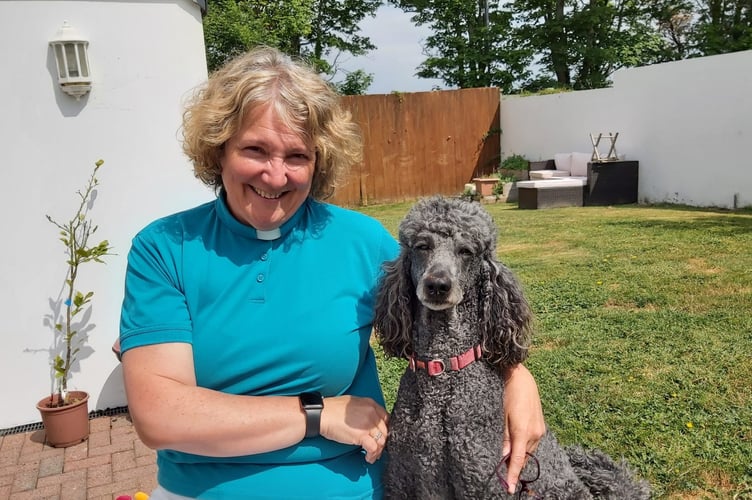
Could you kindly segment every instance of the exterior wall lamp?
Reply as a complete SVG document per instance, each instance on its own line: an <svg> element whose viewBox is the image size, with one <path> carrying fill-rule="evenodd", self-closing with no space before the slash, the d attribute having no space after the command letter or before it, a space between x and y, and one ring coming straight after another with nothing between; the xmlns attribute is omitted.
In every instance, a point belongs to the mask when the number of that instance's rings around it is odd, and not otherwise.
<svg viewBox="0 0 752 500"><path fill-rule="evenodd" d="M88 58L88 41L82 38L78 33L68 22L64 21L62 26L58 31L56 35L49 43L53 50L55 56L59 85L64 92L74 97L78 100L91 90L91 79Z"/></svg>

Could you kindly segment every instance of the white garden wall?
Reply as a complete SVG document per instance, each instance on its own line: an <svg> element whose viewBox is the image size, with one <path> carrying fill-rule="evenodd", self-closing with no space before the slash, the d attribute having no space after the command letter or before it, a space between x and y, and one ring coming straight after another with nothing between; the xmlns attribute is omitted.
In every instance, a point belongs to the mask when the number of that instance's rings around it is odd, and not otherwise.
<svg viewBox="0 0 752 500"><path fill-rule="evenodd" d="M193 177L188 161L182 153L178 136L183 98L196 85L207 78L200 9L193 0L117 1L0 0L0 110L0 162L3 171L0 201L0 222L4 239L0 252L0 308L2 312L0 362L0 429L40 421L35 403L50 392L51 382L49 366L52 332L45 320L59 301L65 273L64 252L55 228L45 220L45 213L64 220L78 207L75 192L84 185L97 158L106 160L100 175L100 186L92 214L100 229L95 236L111 241L117 254L108 258L106 265L93 264L81 270L81 289L94 291L89 348L83 351L71 386L91 393L90 410L125 405L120 369L110 348L117 335L127 251L134 233L151 220L210 198L213 194ZM47 43L66 20L88 41L93 87L90 94L79 101L61 92L56 81L54 56Z"/></svg>
<svg viewBox="0 0 752 500"><path fill-rule="evenodd" d="M528 97L504 96L501 105L502 151L504 155L522 154L532 160L549 159L556 153L575 151L593 152L589 133L619 132L616 153L625 155L627 159L640 161L639 200L644 203L662 202L728 208L752 206L752 159L750 147L752 140L752 51L739 52L618 71L613 75L613 88ZM601 154L609 151L601 142Z"/></svg>

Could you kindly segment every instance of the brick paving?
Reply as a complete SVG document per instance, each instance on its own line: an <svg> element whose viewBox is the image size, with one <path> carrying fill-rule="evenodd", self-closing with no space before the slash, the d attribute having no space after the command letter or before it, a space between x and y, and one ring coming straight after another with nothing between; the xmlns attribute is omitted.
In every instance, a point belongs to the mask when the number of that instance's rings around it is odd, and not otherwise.
<svg viewBox="0 0 752 500"><path fill-rule="evenodd" d="M94 418L90 422L90 434L87 441L67 448L54 448L44 444L44 430L0 436L0 500L52 499L67 500L113 500L122 495L133 495L140 490L149 494L156 486L156 453L148 448L139 440L127 414Z"/></svg>

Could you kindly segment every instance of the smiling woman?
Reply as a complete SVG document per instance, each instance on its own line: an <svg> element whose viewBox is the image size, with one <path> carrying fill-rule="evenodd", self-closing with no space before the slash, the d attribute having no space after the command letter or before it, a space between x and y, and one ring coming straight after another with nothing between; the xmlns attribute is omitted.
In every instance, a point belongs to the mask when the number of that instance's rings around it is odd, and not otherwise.
<svg viewBox="0 0 752 500"><path fill-rule="evenodd" d="M361 158L360 133L334 91L314 71L273 49L260 48L238 57L214 73L184 113L184 150L193 161L196 177L217 190L217 200L156 221L136 235L130 252L121 322L122 362L129 407L140 438L159 452L159 494L187 497L242 498L251 490L259 498L317 498L321 496L379 497L382 464L378 460L385 446L387 415L369 342L376 276L382 263L395 255L397 244L379 222L360 214L319 202L331 193L345 170ZM323 458L334 467L318 467Z"/></svg>
<svg viewBox="0 0 752 500"><path fill-rule="evenodd" d="M220 158L222 181L230 211L236 219L260 230L267 231L275 229L285 222L298 210L310 193L315 163L315 152L312 145L306 143L300 135L288 128L276 114L273 106L267 106L254 113L248 113L241 127L226 143Z"/></svg>

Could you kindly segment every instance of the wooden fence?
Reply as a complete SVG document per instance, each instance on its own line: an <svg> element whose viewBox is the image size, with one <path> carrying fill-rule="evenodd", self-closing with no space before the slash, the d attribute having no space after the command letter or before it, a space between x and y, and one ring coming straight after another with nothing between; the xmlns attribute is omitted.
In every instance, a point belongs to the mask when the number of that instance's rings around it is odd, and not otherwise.
<svg viewBox="0 0 752 500"><path fill-rule="evenodd" d="M413 93L396 93L384 95L345 96L344 102L361 128L365 145L363 164L354 168L347 180L328 201L342 206L354 206L410 200L433 194L459 194L472 178L493 172L500 159L500 91L496 88L467 89Z"/></svg>

